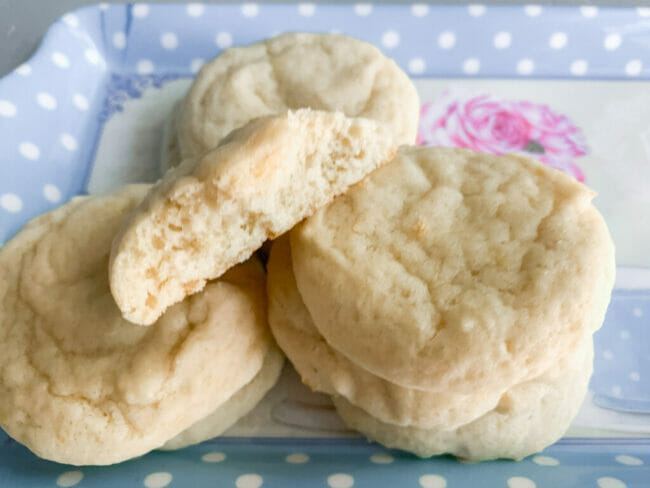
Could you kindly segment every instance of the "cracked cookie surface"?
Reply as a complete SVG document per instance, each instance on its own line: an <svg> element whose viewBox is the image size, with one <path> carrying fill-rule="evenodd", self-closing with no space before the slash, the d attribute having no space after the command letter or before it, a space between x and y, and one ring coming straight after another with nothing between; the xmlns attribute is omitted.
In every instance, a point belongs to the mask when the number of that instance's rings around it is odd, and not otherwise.
<svg viewBox="0 0 650 488"><path fill-rule="evenodd" d="M420 107L417 91L408 77L393 60L386 57L373 45L347 36L303 33L288 33L245 47L231 48L202 67L183 102L181 109L173 117L178 119L169 137L177 136L177 142L169 145L175 149L163 163L165 168L177 165L182 158L196 157L213 148L230 132L255 118L302 108L330 111L340 111L351 117L362 117L376 120L388 126L398 144L411 144L415 142Z"/></svg>
<svg viewBox="0 0 650 488"><path fill-rule="evenodd" d="M593 192L568 176L525 157L478 154L469 150L402 146L396 158L294 228L290 234L293 269L300 292L320 334L333 347L370 372L402 386L459 393L488 392L509 387L540 375L565 351L601 326L614 281L614 249L605 222L591 203Z"/></svg>
<svg viewBox="0 0 650 488"><path fill-rule="evenodd" d="M216 409L258 373L270 342L265 315L265 276L259 262L252 260L233 269L218 282L210 283L202 292L168 310L153 327L147 328L124 321L110 294L107 271L111 241L126 215L141 201L150 186L130 186L107 196L75 198L58 209L33 219L0 252L0 424L6 432L41 457L68 464L110 464L140 455L160 446Z"/></svg>

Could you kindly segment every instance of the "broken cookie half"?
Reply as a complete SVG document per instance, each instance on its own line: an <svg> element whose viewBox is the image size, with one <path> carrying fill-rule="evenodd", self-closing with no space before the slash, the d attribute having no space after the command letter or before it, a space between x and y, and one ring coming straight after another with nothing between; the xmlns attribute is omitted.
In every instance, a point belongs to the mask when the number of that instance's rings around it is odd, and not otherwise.
<svg viewBox="0 0 650 488"><path fill-rule="evenodd" d="M325 112L302 109L280 115L260 118L231 133L212 151L195 160L187 160L167 173L126 221L113 243L109 268L110 289L124 317L129 321L145 325L152 324L169 306L202 289L207 281L218 277L234 265L247 259L265 240L282 234L393 157L397 149L391 131L376 121L359 118L349 118L338 112Z"/></svg>

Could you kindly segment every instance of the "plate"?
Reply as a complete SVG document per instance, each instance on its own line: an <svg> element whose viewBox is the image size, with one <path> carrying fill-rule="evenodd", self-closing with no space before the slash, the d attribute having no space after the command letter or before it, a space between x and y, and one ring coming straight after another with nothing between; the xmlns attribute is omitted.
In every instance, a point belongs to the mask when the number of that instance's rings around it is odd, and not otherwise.
<svg viewBox="0 0 650 488"><path fill-rule="evenodd" d="M376 44L412 76L422 99L420 144L459 145L496 153L522 152L571 174L599 192L595 204L605 216L617 247L617 284L603 328L595 335L595 370L587 400L566 437L543 453L520 462L460 463L447 456L423 460L370 443L345 430L326 397L307 392L289 367L261 404L223 437L176 452L157 452L116 466L73 468L39 460L0 431L0 484L8 486L193 486L236 486L240 488L287 486L411 486L430 487L486 485L515 488L576 486L610 488L647 486L650 473L650 252L650 176L650 9L592 7L375 5L369 4L157 4L99 5L64 14L49 30L35 56L0 81L0 135L5 145L0 157L0 243L7 241L32 217L56 207L75 195L105 192L131 181L155 181L159 176L160 139L171 107L184 93L200 65L230 46L243 45L286 31L343 32Z"/></svg>

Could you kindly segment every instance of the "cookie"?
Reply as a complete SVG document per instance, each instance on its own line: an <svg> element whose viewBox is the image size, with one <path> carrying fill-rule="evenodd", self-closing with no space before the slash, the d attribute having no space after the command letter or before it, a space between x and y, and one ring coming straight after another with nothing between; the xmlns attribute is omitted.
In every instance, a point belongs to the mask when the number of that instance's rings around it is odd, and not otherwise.
<svg viewBox="0 0 650 488"><path fill-rule="evenodd" d="M377 120L387 126L398 144L414 144L416 136L420 109L417 91L408 77L396 64L371 44L342 35L299 33L287 33L249 46L228 49L215 59L203 65L183 102L176 127L178 154L171 153L162 164L175 166L182 158L197 157L216 146L228 133L255 118L302 108L330 111L340 111L351 117L362 117Z"/></svg>
<svg viewBox="0 0 650 488"><path fill-rule="evenodd" d="M397 426L381 422L360 408L353 405L342 397L334 397L334 405L347 425L389 448L397 448L411 452L423 458L445 453L452 454L469 461L480 461L499 458L521 459L531 454L539 452L559 439L567 430L572 420L577 414L586 393L592 371L593 343L588 337L575 353L559 360L549 373L515 386L506 394L495 408L474 421L454 429L424 429L411 426Z"/></svg>
<svg viewBox="0 0 650 488"><path fill-rule="evenodd" d="M110 294L107 272L111 242L126 215L142 200L150 187L138 184L105 196L75 198L58 209L31 220L0 252L0 426L12 437L41 457L66 464L110 464L138 456L160 446L210 414L255 377L272 342L266 323L265 275L260 263L253 259L229 271L220 281L209 284L202 292L169 309L153 327L147 328L124 321Z"/></svg>
<svg viewBox="0 0 650 488"><path fill-rule="evenodd" d="M397 157L290 231L293 268L298 288L320 334L335 349L371 373L405 387L467 394L505 389L543 374L560 356L601 326L614 282L614 247L604 220L591 203L594 193L567 175L531 159L513 155L501 156L482 154L462 149L401 147Z"/></svg>
<svg viewBox="0 0 650 488"><path fill-rule="evenodd" d="M332 348L318 332L300 296L293 274L288 236L282 236L274 241L269 261L267 265L268 321L276 341L288 357L306 385L315 391L341 396L379 420L395 425L453 429L474 420L495 407L504 391L498 390L483 394L455 394L444 392L431 392L403 387L382 379L363 369Z"/></svg>
<svg viewBox="0 0 650 488"><path fill-rule="evenodd" d="M216 149L206 154L199 160L187 160L166 174L129 218L114 241L109 272L111 290L118 306L128 321L148 325L155 321L167 307L202 289L207 280L217 278L232 266L248 258L267 239L281 234L394 156L396 147L387 128L369 119L350 119L340 113L303 110L257 119L227 136Z"/></svg>
<svg viewBox="0 0 650 488"><path fill-rule="evenodd" d="M284 362L284 354L275 346L271 346L266 355L262 366L259 371L251 381L236 392L213 412L165 443L160 449L165 450L171 450L178 449L207 440L222 434L242 417L253 409L261 401L264 396L276 383L281 373Z"/></svg>

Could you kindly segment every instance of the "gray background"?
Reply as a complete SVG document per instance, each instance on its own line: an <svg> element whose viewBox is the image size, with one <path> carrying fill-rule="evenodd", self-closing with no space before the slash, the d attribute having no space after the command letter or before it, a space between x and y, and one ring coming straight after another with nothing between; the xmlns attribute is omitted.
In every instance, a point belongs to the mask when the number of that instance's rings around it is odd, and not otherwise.
<svg viewBox="0 0 650 488"><path fill-rule="evenodd" d="M26 60L34 52L47 28L59 17L67 11L86 5L98 3L98 1L80 0L0 0L0 76L2 76ZM504 1L477 0L476 3L495 4L515 4L536 3L544 5L582 5L586 4L604 6L608 5L627 6L650 5L650 0L594 0L590 1L578 0L556 0ZM448 0L437 2L427 2L432 4L439 3L473 3L456 0ZM115 1L108 3L124 3Z"/></svg>

